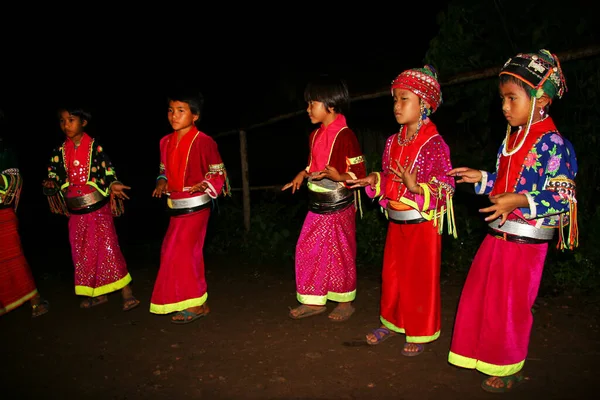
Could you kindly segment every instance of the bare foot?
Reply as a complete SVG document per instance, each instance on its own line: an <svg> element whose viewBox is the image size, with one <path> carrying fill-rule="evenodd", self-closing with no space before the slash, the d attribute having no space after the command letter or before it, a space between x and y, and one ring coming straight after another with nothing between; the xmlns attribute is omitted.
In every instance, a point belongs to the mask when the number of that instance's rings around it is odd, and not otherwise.
<svg viewBox="0 0 600 400"><path fill-rule="evenodd" d="M323 306L313 305L307 305L303 304L299 306L290 310L289 312L289 316L294 319L300 319L305 317L319 314L325 311L327 307Z"/></svg>
<svg viewBox="0 0 600 400"><path fill-rule="evenodd" d="M329 314L328 318L336 322L341 322L347 320L354 313L355 309L350 302L345 302L343 303L339 303L337 307Z"/></svg>

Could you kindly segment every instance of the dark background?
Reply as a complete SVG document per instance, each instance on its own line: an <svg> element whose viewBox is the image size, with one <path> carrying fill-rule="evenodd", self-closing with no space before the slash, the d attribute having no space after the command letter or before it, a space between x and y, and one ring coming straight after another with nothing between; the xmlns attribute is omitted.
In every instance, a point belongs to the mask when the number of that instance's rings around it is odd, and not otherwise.
<svg viewBox="0 0 600 400"><path fill-rule="evenodd" d="M210 135L250 126L276 116L305 109L302 92L308 79L317 73L335 73L346 79L353 96L389 87L391 80L404 69L421 66L429 41L437 32L435 14L442 6L403 7L390 13L389 7L354 10L332 4L330 10L321 4L303 3L301 8L289 3L289 9L259 9L258 4L244 10L233 4L224 5L223 10L193 10L187 4L167 5L157 13L162 17L148 16L149 10L125 10L107 5L86 10L51 8L46 13L58 13L56 18L48 18L41 8L3 14L3 20L15 27L4 32L0 97L0 106L6 114L6 139L17 150L24 183L19 211L23 245L37 256L49 252L68 252L66 218L50 214L47 202L40 190L50 151L64 140L56 115L56 108L64 100L76 99L89 108L93 116L88 132L102 144L114 163L118 178L131 188L125 214L116 221L122 244L148 243L161 240L167 223L162 201L151 197L159 162L159 139L169 132L165 96L170 88L183 85L202 91L206 101L200 129ZM307 138L313 127L303 114L272 126L248 131L248 152L251 186L284 184L304 167L308 151ZM391 97L361 102L352 106L348 118L350 126L385 127L380 130L382 138L396 130ZM216 138L234 188L241 188L239 140L236 134Z"/></svg>

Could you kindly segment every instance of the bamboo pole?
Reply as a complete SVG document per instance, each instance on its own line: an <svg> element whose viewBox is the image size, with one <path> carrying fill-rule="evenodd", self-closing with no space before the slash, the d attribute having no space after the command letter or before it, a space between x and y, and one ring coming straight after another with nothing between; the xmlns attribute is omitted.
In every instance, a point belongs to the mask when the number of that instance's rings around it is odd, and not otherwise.
<svg viewBox="0 0 600 400"><path fill-rule="evenodd" d="M248 232L250 231L250 197L249 172L247 152L247 139L245 130L239 130L240 145L242 177L243 203L243 211L245 231Z"/></svg>

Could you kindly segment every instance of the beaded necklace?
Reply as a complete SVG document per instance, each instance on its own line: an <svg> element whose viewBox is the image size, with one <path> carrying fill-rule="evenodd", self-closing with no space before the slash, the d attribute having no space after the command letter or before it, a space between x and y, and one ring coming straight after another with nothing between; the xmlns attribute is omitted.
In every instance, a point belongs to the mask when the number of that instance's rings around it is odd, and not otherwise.
<svg viewBox="0 0 600 400"><path fill-rule="evenodd" d="M525 131L524 135L520 141L512 150L508 151L507 150L509 143L509 139L511 131L511 127L509 123L507 126L506 136L504 142L504 146L502 150L502 154L507 157L512 155L519 151L525 141L530 130L532 120L536 103L536 97L532 97L531 103L531 107L528 120Z"/></svg>

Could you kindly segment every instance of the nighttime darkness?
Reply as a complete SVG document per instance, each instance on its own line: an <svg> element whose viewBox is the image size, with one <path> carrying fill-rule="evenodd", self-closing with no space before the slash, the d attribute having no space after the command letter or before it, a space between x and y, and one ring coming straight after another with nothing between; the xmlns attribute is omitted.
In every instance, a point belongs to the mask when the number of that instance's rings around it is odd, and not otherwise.
<svg viewBox="0 0 600 400"><path fill-rule="evenodd" d="M0 17L4 26L0 65L0 399L483 399L504 392L514 399L594 399L600 350L600 207L600 164L600 29L584 1L456 0L415 4L288 3L277 5L223 3L213 7L166 3L163 9L126 9L104 4L73 8L55 4L44 9L20 5Z"/></svg>

